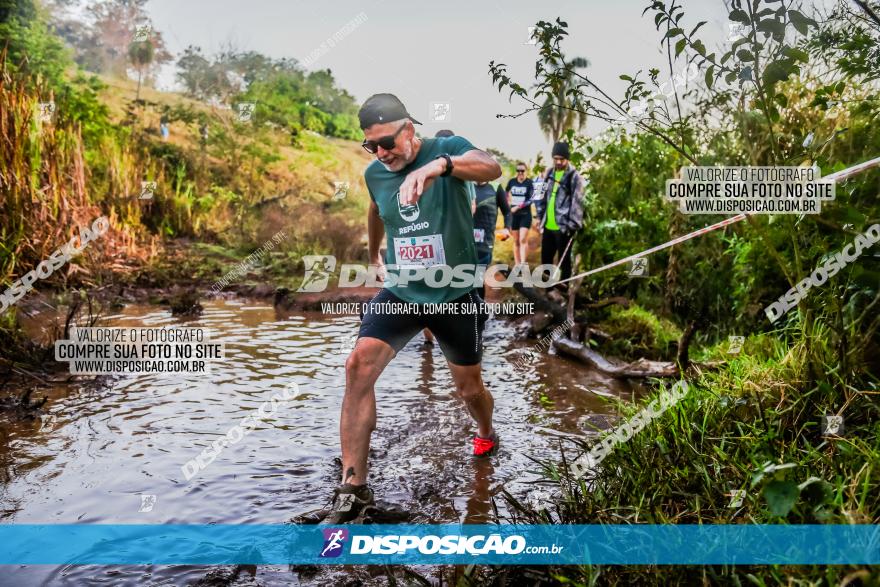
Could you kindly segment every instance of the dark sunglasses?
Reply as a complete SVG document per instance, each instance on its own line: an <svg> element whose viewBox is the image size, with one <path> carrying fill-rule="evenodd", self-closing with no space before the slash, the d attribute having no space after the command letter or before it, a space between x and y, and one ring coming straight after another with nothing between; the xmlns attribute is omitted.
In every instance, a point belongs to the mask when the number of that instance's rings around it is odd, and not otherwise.
<svg viewBox="0 0 880 587"><path fill-rule="evenodd" d="M516 172L519 173L525 173L526 171L526 169L516 169Z"/></svg>
<svg viewBox="0 0 880 587"><path fill-rule="evenodd" d="M395 146L397 137L403 129L407 127L407 123L405 122L394 134L381 137L379 139L374 141L370 140L364 140L362 143L362 147L368 152L372 154L377 153L379 146L385 150L392 150Z"/></svg>

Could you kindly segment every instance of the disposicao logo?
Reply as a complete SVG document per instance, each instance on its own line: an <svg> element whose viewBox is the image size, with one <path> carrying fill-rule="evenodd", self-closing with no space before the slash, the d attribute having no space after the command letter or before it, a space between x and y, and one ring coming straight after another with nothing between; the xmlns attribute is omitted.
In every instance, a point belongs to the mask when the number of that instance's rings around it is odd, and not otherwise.
<svg viewBox="0 0 880 587"><path fill-rule="evenodd" d="M348 529L332 529L322 529L324 539L324 543L321 551L318 557L325 558L331 558L340 556L344 549L344 544L350 535Z"/></svg>
<svg viewBox="0 0 880 587"><path fill-rule="evenodd" d="M498 534L468 536L452 535L439 536L433 535L424 536L402 535L364 536L358 535L353 537L351 554L407 554L407 550L415 550L421 554L438 554L442 555L459 554L479 555L490 554L513 555L522 553L527 548L524 536L514 535L503 537Z"/></svg>

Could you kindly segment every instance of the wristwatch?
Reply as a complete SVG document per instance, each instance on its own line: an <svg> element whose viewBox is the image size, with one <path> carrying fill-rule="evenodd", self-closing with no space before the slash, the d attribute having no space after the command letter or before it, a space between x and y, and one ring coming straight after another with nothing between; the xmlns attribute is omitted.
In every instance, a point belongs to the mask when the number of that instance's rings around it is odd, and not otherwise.
<svg viewBox="0 0 880 587"><path fill-rule="evenodd" d="M446 161L446 168L444 172L439 177L445 177L450 176L453 170L454 166L450 155L444 153L434 158L437 159L444 158Z"/></svg>

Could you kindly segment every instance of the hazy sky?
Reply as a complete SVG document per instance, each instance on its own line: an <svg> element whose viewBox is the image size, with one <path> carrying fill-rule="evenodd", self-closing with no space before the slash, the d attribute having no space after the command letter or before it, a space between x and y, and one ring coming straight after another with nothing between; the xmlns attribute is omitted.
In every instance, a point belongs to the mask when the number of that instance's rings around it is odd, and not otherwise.
<svg viewBox="0 0 880 587"><path fill-rule="evenodd" d="M491 60L507 64L514 79L525 85L532 83L537 47L526 43L530 24L559 17L568 22L570 35L563 45L565 55L586 57L591 63L588 74L619 99L626 85L617 76L655 67L667 71L651 15L640 16L648 0L561 0L554 2L482 0L434 2L391 0L358 1L240 0L151 0L147 6L156 29L162 33L170 50L177 55L190 43L211 54L230 41L242 50L254 50L273 57L293 57L302 61L345 25L363 13L360 24L310 65L309 69L331 69L339 85L361 102L374 93L391 92L400 97L412 115L422 122L421 134L430 135L442 128L450 128L480 147L495 147L514 157L532 159L539 150L548 156L551 143L539 129L534 112L517 119L497 119L496 114L522 113L526 105L515 100L512 104L492 86L487 66ZM708 21L700 33L711 50L728 36L726 14L722 0L684 0L688 30L700 20ZM431 122L431 103L450 103L449 122ZM161 77L160 86L169 88L174 81L172 70ZM587 131L591 135L603 127L598 121L589 121Z"/></svg>

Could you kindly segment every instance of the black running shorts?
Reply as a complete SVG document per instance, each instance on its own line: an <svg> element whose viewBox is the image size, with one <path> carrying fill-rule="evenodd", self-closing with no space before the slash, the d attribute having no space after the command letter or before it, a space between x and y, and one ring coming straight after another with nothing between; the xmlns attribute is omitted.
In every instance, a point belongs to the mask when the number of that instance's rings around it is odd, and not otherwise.
<svg viewBox="0 0 880 587"><path fill-rule="evenodd" d="M532 223L532 216L531 211L528 209L523 211L518 212L512 215L512 224L511 229L515 231L521 228L530 228Z"/></svg>
<svg viewBox="0 0 880 587"><path fill-rule="evenodd" d="M461 366L477 365L482 361L482 333L489 314L478 292L472 291L444 305L443 312L427 313L423 304L412 304L405 302L384 288L365 308L358 337L376 338L385 342L398 352L417 334L425 328L430 329L439 343L443 354L450 363Z"/></svg>

